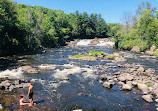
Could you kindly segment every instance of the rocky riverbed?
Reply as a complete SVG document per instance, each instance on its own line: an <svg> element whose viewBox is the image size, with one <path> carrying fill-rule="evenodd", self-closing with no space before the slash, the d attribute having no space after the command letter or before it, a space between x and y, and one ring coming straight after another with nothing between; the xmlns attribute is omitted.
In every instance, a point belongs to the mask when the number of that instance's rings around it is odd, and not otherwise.
<svg viewBox="0 0 158 111"><path fill-rule="evenodd" d="M152 56L144 56L144 55L127 52L114 50L114 49L103 46L97 46L84 46L66 47L58 49L50 49L46 51L46 53L34 55L22 56L6 57L5 60L7 59L10 61L14 60L14 62L9 65L3 65L0 74L0 84L1 89L0 104L0 108L6 110L55 110L59 111L64 110L64 111L81 110L86 110L90 111L93 110L102 111L107 110L112 111L116 110L120 111L124 110L129 111L156 110L157 100L157 73L158 73L157 69L158 61L156 57ZM30 81L35 87L35 91L34 100L37 104L33 107L19 107L19 94L27 95L28 88L27 85ZM80 53L83 54L87 54L92 47L96 51L102 51L106 53L106 57L101 56L97 57L92 61L88 59L73 59L68 56L74 56ZM28 101L27 97L24 98Z"/></svg>

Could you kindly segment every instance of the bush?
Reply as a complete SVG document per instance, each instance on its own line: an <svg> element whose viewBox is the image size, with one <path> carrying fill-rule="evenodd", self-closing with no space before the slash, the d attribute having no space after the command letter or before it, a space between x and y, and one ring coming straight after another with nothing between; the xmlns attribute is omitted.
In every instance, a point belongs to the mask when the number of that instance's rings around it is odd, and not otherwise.
<svg viewBox="0 0 158 111"><path fill-rule="evenodd" d="M98 57L102 55L104 58L106 56L105 52L101 51L99 52L92 50L89 51L90 55L91 55L95 57Z"/></svg>
<svg viewBox="0 0 158 111"><path fill-rule="evenodd" d="M158 55L158 50L157 48L154 52L157 57Z"/></svg>
<svg viewBox="0 0 158 111"><path fill-rule="evenodd" d="M75 56L73 57L75 58L80 58L84 56L79 54Z"/></svg>

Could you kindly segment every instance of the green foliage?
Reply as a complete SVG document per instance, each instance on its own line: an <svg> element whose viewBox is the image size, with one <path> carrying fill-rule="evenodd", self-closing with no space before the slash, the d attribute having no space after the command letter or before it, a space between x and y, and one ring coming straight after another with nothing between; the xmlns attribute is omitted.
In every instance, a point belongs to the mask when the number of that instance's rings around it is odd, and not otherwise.
<svg viewBox="0 0 158 111"><path fill-rule="evenodd" d="M148 87L151 87L152 86L151 82L147 82L149 83L146 83Z"/></svg>
<svg viewBox="0 0 158 111"><path fill-rule="evenodd" d="M158 50L157 48L154 52L157 57L158 55Z"/></svg>
<svg viewBox="0 0 158 111"><path fill-rule="evenodd" d="M105 52L101 51L99 52L92 50L89 51L90 55L91 55L95 57L103 56L104 58L106 56Z"/></svg>
<svg viewBox="0 0 158 111"><path fill-rule="evenodd" d="M109 59L114 59L115 56L114 55L110 55L106 57Z"/></svg>
<svg viewBox="0 0 158 111"><path fill-rule="evenodd" d="M148 49L153 45L158 46L158 16L157 18L158 13L156 12L155 14L155 8L152 8L149 2L146 3L142 2L139 6L137 12L137 19L134 23L133 25L134 27L128 32L130 33L125 33L125 29L126 30L124 26L118 28L119 24L108 24L111 30L109 31L108 35L111 37L113 37L113 41L115 41L115 47L119 49L121 49L132 50L130 49L134 46L139 46L141 51L144 51Z"/></svg>
<svg viewBox="0 0 158 111"><path fill-rule="evenodd" d="M76 58L80 58L84 56L79 54L75 56L72 57Z"/></svg>
<svg viewBox="0 0 158 111"><path fill-rule="evenodd" d="M63 11L59 10L54 10L46 8L39 6L32 6L21 4L16 4L10 0L0 0L0 40L3 41L0 46L0 51L13 50L17 52L20 51L30 51L30 50L34 51L42 47L56 47L65 45L66 41L69 41L73 39L79 38L83 39L88 38L103 37L107 37L108 28L105 22L101 16L100 14L92 14L88 15L86 12L82 13L77 12L70 14L65 14Z"/></svg>

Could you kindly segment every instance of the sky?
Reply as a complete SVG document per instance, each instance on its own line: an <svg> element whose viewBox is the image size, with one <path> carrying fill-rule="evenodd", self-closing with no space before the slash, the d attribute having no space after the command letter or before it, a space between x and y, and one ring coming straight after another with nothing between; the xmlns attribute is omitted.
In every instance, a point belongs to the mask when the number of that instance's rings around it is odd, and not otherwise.
<svg viewBox="0 0 158 111"><path fill-rule="evenodd" d="M123 23L123 17L125 12L129 13L132 15L134 15L137 9L139 4L144 1L145 2L150 2L152 6L157 8L158 10L158 0L13 0L14 2L19 3L25 4L33 6L41 6L46 7L50 9L57 10L61 10L68 14L73 13L77 10L81 13L86 12L89 14L94 13L101 14L103 19L108 23Z"/></svg>

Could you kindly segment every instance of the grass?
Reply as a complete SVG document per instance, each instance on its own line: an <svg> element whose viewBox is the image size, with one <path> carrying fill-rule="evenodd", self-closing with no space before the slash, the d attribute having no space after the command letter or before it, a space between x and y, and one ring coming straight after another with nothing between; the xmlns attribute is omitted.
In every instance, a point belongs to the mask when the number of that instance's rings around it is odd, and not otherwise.
<svg viewBox="0 0 158 111"><path fill-rule="evenodd" d="M97 57L101 56L106 57L106 53L102 51L99 52L92 50L89 51L90 55L91 55L95 57Z"/></svg>
<svg viewBox="0 0 158 111"><path fill-rule="evenodd" d="M158 55L158 50L157 48L154 52L157 57Z"/></svg>
<svg viewBox="0 0 158 111"><path fill-rule="evenodd" d="M84 56L84 55L79 54L75 56L72 57L76 58L80 58Z"/></svg>
<svg viewBox="0 0 158 111"><path fill-rule="evenodd" d="M114 55L110 55L106 58L110 59L114 59L115 56Z"/></svg>
<svg viewBox="0 0 158 111"><path fill-rule="evenodd" d="M151 87L151 82L148 82L147 85L149 87Z"/></svg>

